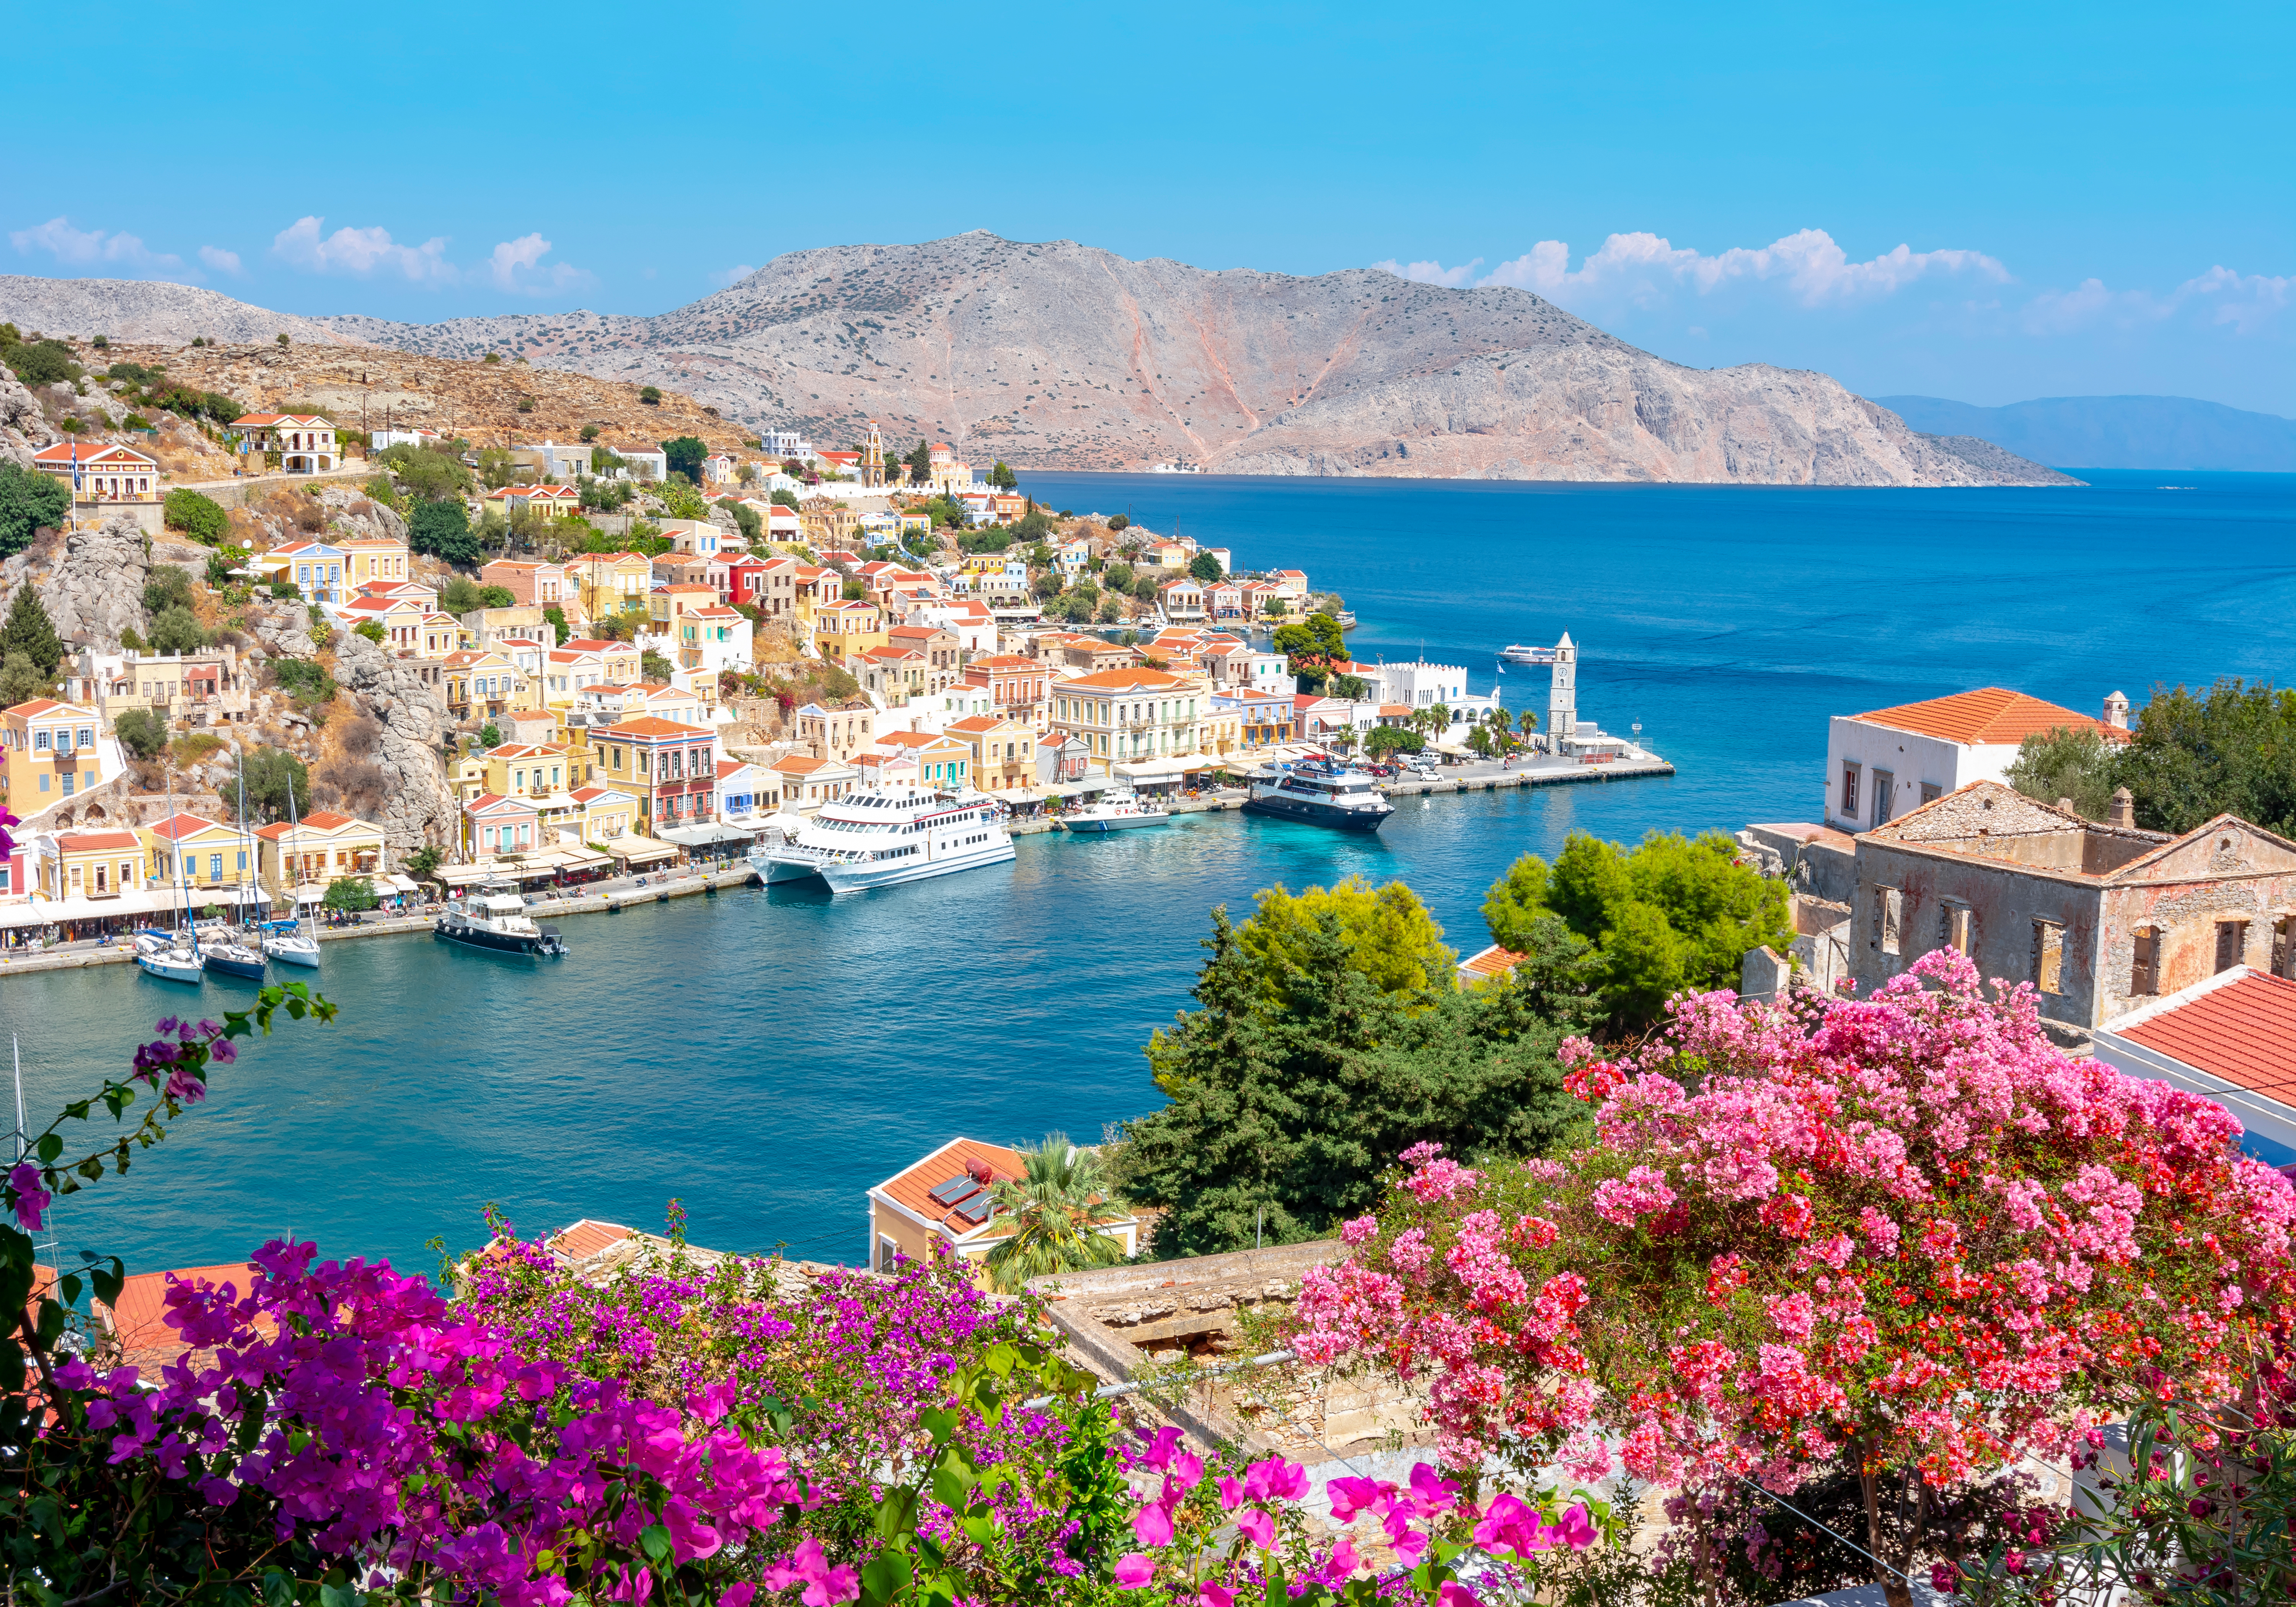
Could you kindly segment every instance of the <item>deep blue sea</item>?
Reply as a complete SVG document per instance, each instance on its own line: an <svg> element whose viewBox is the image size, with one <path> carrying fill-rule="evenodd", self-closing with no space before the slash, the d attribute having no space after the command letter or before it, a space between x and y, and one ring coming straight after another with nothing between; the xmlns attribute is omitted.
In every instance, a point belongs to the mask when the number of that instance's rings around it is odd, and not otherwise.
<svg viewBox="0 0 2296 1607"><path fill-rule="evenodd" d="M1680 767L1677 778L1435 799L1402 810L1372 842L1227 815L1103 840L1025 838L1013 865L832 903L826 895L754 890L565 922L571 957L538 967L445 950L426 936L327 945L323 990L344 1008L334 1026L288 1025L217 1076L212 1098L120 1180L59 1203L62 1245L123 1254L134 1270L230 1260L277 1232L427 1269L426 1240L475 1244L489 1200L529 1234L587 1215L658 1227L668 1198L683 1198L697 1243L852 1260L865 1253L865 1189L955 1134L1015 1142L1057 1127L1083 1139L1157 1103L1139 1048L1185 1004L1211 906L1357 873L1408 881L1464 951L1482 946L1481 890L1521 852L1554 853L1573 829L1620 839L1815 816L1829 717L1994 683L2092 711L2109 692L2232 676L2296 679L2296 476L2101 471L2081 490L1863 491L1037 474L1024 487L1055 509L1095 510L1231 547L1241 567L1301 567L1358 612L1357 657L1430 657L1466 665L1480 691L1506 643L1580 643L1580 716L1643 737ZM190 1005L188 991L114 968L0 979L0 1022L20 1037L35 1120L121 1062L153 1018ZM1508 676L1513 706L1544 708L1543 675ZM204 1012L244 995L210 980Z"/></svg>

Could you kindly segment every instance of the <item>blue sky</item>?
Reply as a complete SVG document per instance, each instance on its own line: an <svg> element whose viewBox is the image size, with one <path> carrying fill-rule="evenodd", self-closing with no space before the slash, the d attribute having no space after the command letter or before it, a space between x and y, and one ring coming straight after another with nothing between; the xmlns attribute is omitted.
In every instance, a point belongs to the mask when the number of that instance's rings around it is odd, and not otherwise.
<svg viewBox="0 0 2296 1607"><path fill-rule="evenodd" d="M280 310L421 319L506 310L665 311L783 250L862 241L919 241L981 226L1016 239L1070 238L1131 256L1303 274L1378 264L1450 283L1520 283L1665 357L1703 367L1757 360L1827 370L1865 394L1928 393L1989 405L2057 394L2170 393L2296 415L2296 7L2234 3L2192 13L2133 4L1915 7L1535 6L870 7L860 12L749 6L274 8L227 24L211 7L91 4L31 10L15 26L16 59L102 62L40 112L20 106L18 156L0 176L0 272L186 280Z"/></svg>

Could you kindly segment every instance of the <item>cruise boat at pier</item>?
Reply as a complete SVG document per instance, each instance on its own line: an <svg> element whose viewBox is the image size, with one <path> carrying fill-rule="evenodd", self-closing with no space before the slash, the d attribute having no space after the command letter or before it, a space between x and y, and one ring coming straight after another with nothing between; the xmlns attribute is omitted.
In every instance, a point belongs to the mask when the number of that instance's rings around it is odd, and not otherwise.
<svg viewBox="0 0 2296 1607"><path fill-rule="evenodd" d="M1500 650L1497 657L1504 661L1521 665L1552 665L1556 662L1557 650L1553 647L1536 647L1520 644L1511 644Z"/></svg>
<svg viewBox="0 0 2296 1607"><path fill-rule="evenodd" d="M1103 834L1117 831L1168 824L1171 817L1170 812L1153 802L1142 799L1130 788L1117 788L1103 794L1096 801L1062 815L1062 823L1067 831L1078 833Z"/></svg>
<svg viewBox="0 0 2296 1607"><path fill-rule="evenodd" d="M1263 772L1252 777L1250 796L1242 807L1248 812L1341 830L1375 832L1394 811L1368 775L1324 761L1308 760L1285 772Z"/></svg>
<svg viewBox="0 0 2296 1607"><path fill-rule="evenodd" d="M513 884L492 881L480 885L439 917L434 927L435 937L461 946L523 955L564 955L570 949L555 927L537 924L527 912L525 900Z"/></svg>
<svg viewBox="0 0 2296 1607"><path fill-rule="evenodd" d="M790 882L816 877L840 894L924 879L1013 860L1013 845L1001 821L1001 807L987 796L902 786L862 790L822 805L817 814L795 831L769 830L749 857L767 883Z"/></svg>

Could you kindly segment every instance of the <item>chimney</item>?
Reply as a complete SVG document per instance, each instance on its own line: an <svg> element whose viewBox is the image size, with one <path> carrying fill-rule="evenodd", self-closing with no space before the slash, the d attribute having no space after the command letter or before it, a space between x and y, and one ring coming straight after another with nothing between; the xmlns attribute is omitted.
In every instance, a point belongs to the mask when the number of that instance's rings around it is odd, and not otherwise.
<svg viewBox="0 0 2296 1607"><path fill-rule="evenodd" d="M2118 827L2134 828L2133 796L2126 785L2115 789L2112 796L2109 819L2112 824Z"/></svg>
<svg viewBox="0 0 2296 1607"><path fill-rule="evenodd" d="M2055 804L2059 810L2070 815L2078 813L2073 799L2061 796Z"/></svg>
<svg viewBox="0 0 2296 1607"><path fill-rule="evenodd" d="M2123 693L2117 690L2108 694L2103 704L2103 724L2109 728L2124 731L2128 730L2128 701Z"/></svg>

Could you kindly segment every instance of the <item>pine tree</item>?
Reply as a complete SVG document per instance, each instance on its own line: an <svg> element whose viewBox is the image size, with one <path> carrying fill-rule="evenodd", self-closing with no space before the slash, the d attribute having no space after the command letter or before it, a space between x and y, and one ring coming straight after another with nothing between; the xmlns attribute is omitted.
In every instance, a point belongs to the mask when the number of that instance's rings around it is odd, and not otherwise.
<svg viewBox="0 0 2296 1607"><path fill-rule="evenodd" d="M64 646L34 587L29 584L19 586L4 625L0 627L0 652L22 652L46 677L53 679L64 656Z"/></svg>

